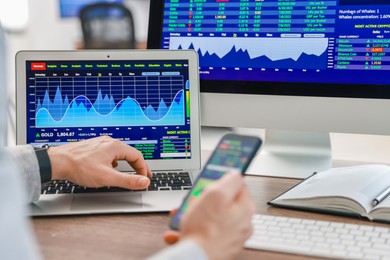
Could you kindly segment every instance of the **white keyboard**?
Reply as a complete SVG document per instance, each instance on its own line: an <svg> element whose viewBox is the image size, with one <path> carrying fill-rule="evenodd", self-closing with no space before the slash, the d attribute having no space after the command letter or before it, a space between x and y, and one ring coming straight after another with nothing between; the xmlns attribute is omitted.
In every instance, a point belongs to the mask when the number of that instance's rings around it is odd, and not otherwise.
<svg viewBox="0 0 390 260"><path fill-rule="evenodd" d="M253 219L254 233L251 238L246 241L245 246L247 248L264 250L329 258L342 259L390 259L390 227L385 227L351 224L336 222L310 220L308 219L292 218L264 215L255 215Z"/></svg>

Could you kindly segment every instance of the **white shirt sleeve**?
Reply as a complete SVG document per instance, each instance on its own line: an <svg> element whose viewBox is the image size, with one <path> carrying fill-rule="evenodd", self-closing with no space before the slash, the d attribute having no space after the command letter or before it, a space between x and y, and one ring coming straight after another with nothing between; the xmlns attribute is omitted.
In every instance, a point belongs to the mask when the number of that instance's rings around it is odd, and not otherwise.
<svg viewBox="0 0 390 260"><path fill-rule="evenodd" d="M5 42L3 31L0 24L0 259L29 259L33 260L41 258L34 239L31 225L27 218L25 197L29 197L34 200L39 196L40 182L39 180L39 189L35 182L33 188L26 188L28 183L40 179L37 158L36 164L29 165L33 160L32 155L35 156L34 151L28 148L25 149L26 157L22 164L26 171L32 174L26 181L24 185L21 185L23 176L20 176L16 163L4 147L6 135L6 122L7 116L6 109L6 91L7 87L6 83L5 62L6 61ZM23 154L21 151L14 154L17 157ZM27 189L30 194L27 196L24 195Z"/></svg>
<svg viewBox="0 0 390 260"><path fill-rule="evenodd" d="M0 241L0 259L27 259L31 260L40 259L41 257L35 242L31 225L27 216L27 211L26 203L24 199L25 195L25 188L22 184L21 176L18 172L16 165L4 148L0 148L0 163L1 167L0 172Z"/></svg>
<svg viewBox="0 0 390 260"><path fill-rule="evenodd" d="M34 150L32 146L28 145L22 145L20 146L16 146L7 148L12 157L19 167L19 171L24 185L24 190L25 190L24 194L26 195L25 202L30 203L38 200L40 195L41 189L41 180L38 161Z"/></svg>
<svg viewBox="0 0 390 260"><path fill-rule="evenodd" d="M146 259L149 260L179 260L183 259L190 260L204 260L208 259L208 257L204 251L198 244L191 240L184 240L163 250L148 258Z"/></svg>

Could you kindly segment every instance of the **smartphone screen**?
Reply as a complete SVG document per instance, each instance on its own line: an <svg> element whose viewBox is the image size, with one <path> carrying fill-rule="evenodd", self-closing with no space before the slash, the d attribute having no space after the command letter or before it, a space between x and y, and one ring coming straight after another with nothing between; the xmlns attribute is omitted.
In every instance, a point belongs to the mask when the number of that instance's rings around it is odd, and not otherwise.
<svg viewBox="0 0 390 260"><path fill-rule="evenodd" d="M179 223L181 218L188 208L192 201L196 200L200 195L204 189L206 187L211 183L217 180L227 173L232 172L239 172L244 173L261 145L262 141L258 137L238 135L236 134L226 134L221 140L213 152L210 158L204 167L195 183L171 221L170 225L172 229L177 230L179 229Z"/></svg>

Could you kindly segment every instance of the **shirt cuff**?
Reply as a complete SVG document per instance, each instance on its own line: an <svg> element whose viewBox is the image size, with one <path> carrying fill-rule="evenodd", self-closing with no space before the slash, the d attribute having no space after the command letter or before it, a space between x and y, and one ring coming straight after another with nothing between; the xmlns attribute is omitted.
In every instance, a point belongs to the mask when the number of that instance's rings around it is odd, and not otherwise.
<svg viewBox="0 0 390 260"><path fill-rule="evenodd" d="M39 170L39 166L37 158L34 150L31 145L17 145L19 146L8 147L7 149L12 156L19 167L21 175L21 178L24 182L25 189L27 197L27 202L29 203L38 200L41 192L41 178Z"/></svg>

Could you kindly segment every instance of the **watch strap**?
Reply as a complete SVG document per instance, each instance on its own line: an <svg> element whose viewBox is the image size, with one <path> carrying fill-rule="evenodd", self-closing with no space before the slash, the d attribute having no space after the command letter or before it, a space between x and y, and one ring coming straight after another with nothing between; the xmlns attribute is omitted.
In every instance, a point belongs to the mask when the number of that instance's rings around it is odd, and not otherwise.
<svg viewBox="0 0 390 260"><path fill-rule="evenodd" d="M51 181L52 175L50 159L48 153L48 148L38 148L40 149L36 149L35 152L37 157L41 179L41 183L45 183L46 182Z"/></svg>

